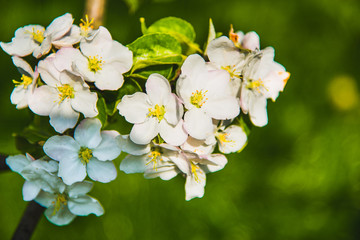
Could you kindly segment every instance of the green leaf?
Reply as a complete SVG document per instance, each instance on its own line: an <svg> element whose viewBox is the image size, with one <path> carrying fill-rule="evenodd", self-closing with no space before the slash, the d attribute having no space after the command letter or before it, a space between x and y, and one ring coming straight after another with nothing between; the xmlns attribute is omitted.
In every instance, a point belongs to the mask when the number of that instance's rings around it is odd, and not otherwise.
<svg viewBox="0 0 360 240"><path fill-rule="evenodd" d="M194 43L196 35L193 26L188 22L180 18L172 17L167 17L159 20L154 23L148 28L146 30L145 24L143 19L142 24L142 29L144 34L157 33L166 33L171 35L177 39L181 43L184 55L189 55L198 52L202 52L198 44Z"/></svg>
<svg viewBox="0 0 360 240"><path fill-rule="evenodd" d="M98 113L97 117L100 121L102 124L102 126L105 126L107 122L107 108L105 99L103 97L99 96L97 103L97 108L99 113Z"/></svg>
<svg viewBox="0 0 360 240"><path fill-rule="evenodd" d="M174 72L174 68L178 69L177 68L177 65L158 65L156 66L151 66L140 70L132 74L132 77L137 78L144 80L148 79L148 78L151 74L156 73L160 74L170 81L173 80Z"/></svg>
<svg viewBox="0 0 360 240"><path fill-rule="evenodd" d="M207 48L210 42L216 38L216 33L215 28L213 24L211 17L209 20L209 31L207 40L205 48L204 55L207 55Z"/></svg>
<svg viewBox="0 0 360 240"><path fill-rule="evenodd" d="M162 33L155 33L151 34L145 35L137 39L132 43L128 45L129 49L133 52L133 67L130 73L131 74L137 70L151 66L165 64L182 64L184 57L181 53L182 49L180 43L175 38L168 34Z"/></svg>

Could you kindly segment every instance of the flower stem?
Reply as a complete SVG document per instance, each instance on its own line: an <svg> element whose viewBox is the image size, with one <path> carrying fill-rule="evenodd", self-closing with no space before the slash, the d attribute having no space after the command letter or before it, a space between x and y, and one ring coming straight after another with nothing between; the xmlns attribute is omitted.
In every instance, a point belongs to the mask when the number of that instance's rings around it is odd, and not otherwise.
<svg viewBox="0 0 360 240"><path fill-rule="evenodd" d="M12 240L29 240L31 237L40 219L43 212L44 212L45 208L41 206L34 201L31 201L27 206L23 215L16 229L12 238Z"/></svg>
<svg viewBox="0 0 360 240"><path fill-rule="evenodd" d="M94 28L96 29L104 23L104 17L106 2L106 0L86 0L85 11L85 15L87 14L89 17L89 19L94 19Z"/></svg>

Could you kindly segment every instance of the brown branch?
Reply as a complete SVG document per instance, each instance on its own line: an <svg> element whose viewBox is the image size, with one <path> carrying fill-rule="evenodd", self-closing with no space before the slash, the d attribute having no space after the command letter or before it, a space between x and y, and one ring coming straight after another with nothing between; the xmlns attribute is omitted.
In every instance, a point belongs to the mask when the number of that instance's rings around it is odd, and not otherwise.
<svg viewBox="0 0 360 240"><path fill-rule="evenodd" d="M89 19L94 19L94 28L96 29L100 26L104 24L104 17L106 2L106 0L86 0L85 11L85 15L87 14L89 17Z"/></svg>
<svg viewBox="0 0 360 240"><path fill-rule="evenodd" d="M0 172L5 171L11 170L10 169L8 165L7 166L5 159L6 161L7 156L0 154Z"/></svg>
<svg viewBox="0 0 360 240"><path fill-rule="evenodd" d="M24 213L12 238L12 240L29 240L31 237L45 209L45 208L41 206L34 201L30 201Z"/></svg>

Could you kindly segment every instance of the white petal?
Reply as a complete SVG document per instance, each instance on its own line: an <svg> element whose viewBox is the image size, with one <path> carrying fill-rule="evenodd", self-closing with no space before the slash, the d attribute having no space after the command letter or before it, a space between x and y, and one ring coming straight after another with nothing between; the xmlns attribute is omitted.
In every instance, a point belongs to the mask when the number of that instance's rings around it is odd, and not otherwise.
<svg viewBox="0 0 360 240"><path fill-rule="evenodd" d="M52 223L58 226L61 226L66 225L73 221L73 219L77 216L70 212L67 206L62 205L60 209L54 215L54 206L52 205L47 209L46 209L44 213L47 219Z"/></svg>
<svg viewBox="0 0 360 240"><path fill-rule="evenodd" d="M214 164L207 164L206 167L209 172L213 172L218 171L224 168L227 163L228 162L226 157L224 155L220 154L212 154L207 157L207 158L209 161L213 163Z"/></svg>
<svg viewBox="0 0 360 240"><path fill-rule="evenodd" d="M242 40L242 44L241 42L243 48L252 50L253 51L257 50L255 49L260 49L260 38L258 34L256 32L252 31L247 33L246 33Z"/></svg>
<svg viewBox="0 0 360 240"><path fill-rule="evenodd" d="M92 158L91 158L87 165L87 171L88 175L92 180L97 181L104 183L107 183L115 179L117 175L116 167L112 161L100 161L94 157Z"/></svg>
<svg viewBox="0 0 360 240"><path fill-rule="evenodd" d="M120 102L117 107L119 110L120 115L124 116L126 120L127 121L131 123L140 123L144 122L147 117L149 112L149 108L151 108L151 105L149 104L149 100L148 96L144 93L140 92L137 92L131 95L125 95Z"/></svg>
<svg viewBox="0 0 360 240"><path fill-rule="evenodd" d="M213 144L209 145L205 144L204 140L199 140L189 136L185 143L181 146L182 149L186 151L189 151L195 153L199 155L206 155L212 153L215 147L215 144ZM216 144L216 141L215 142Z"/></svg>
<svg viewBox="0 0 360 240"><path fill-rule="evenodd" d="M45 143L43 147L44 152L50 157L55 160L59 161L76 158L80 149L79 145L72 137L68 136L51 136Z"/></svg>
<svg viewBox="0 0 360 240"><path fill-rule="evenodd" d="M56 48L69 47L75 44L80 42L81 38L80 32L80 28L78 26L74 25L72 25L69 31L64 36L59 39L52 42L53 44Z"/></svg>
<svg viewBox="0 0 360 240"><path fill-rule="evenodd" d="M24 201L30 201L34 200L39 193L41 189L33 182L29 181L25 181L25 182L22 189L23 197Z"/></svg>
<svg viewBox="0 0 360 240"><path fill-rule="evenodd" d="M34 113L43 116L49 116L53 108L57 106L57 102L59 98L58 93L56 89L48 86L47 85L43 85L38 88L35 89L34 92L28 100L29 107Z"/></svg>
<svg viewBox="0 0 360 240"><path fill-rule="evenodd" d="M123 159L120 165L120 170L128 174L133 173L142 173L145 171L149 157L145 154L145 155L138 156L128 155Z"/></svg>
<svg viewBox="0 0 360 240"><path fill-rule="evenodd" d="M109 160L113 160L119 156L121 152L120 146L119 146L117 141L112 132L116 132L114 131L102 131L101 134L102 141L100 143L94 150L93 148L93 156L95 156L98 160L103 161Z"/></svg>
<svg viewBox="0 0 360 240"><path fill-rule="evenodd" d="M150 143L150 142L159 132L159 124L157 118L156 118L150 117L152 118L147 118L145 122L137 124L134 124L134 125L130 133L130 138L134 143L138 144L142 144L142 145Z"/></svg>
<svg viewBox="0 0 360 240"><path fill-rule="evenodd" d="M203 73L207 71L204 59L199 55L198 54L195 54L188 56L184 62L181 68L181 74L182 76L186 76L194 80L194 81L201 80L203 76Z"/></svg>
<svg viewBox="0 0 360 240"><path fill-rule="evenodd" d="M31 66L24 60L21 58L14 56L13 55L12 60L14 64L18 69L21 74L26 74L33 78L34 74L34 73Z"/></svg>
<svg viewBox="0 0 360 240"><path fill-rule="evenodd" d="M55 57L54 61L54 65L59 72L64 71L62 70L72 71L72 64L75 59L84 58L79 50L79 49L71 47L63 47L57 51Z"/></svg>
<svg viewBox="0 0 360 240"><path fill-rule="evenodd" d="M51 43L51 37L46 37L42 42L40 46L35 48L33 54L33 55L35 58L39 58L45 55L50 51L52 46Z"/></svg>
<svg viewBox="0 0 360 240"><path fill-rule="evenodd" d="M189 135L197 139L205 139L213 133L213 128L212 119L204 113L201 109L195 108L194 108L184 114L184 126L187 131Z"/></svg>
<svg viewBox="0 0 360 240"><path fill-rule="evenodd" d="M10 156L6 158L6 163L10 168L11 170L20 174L23 169L31 163L31 160L27 158L23 155L17 155L13 156Z"/></svg>
<svg viewBox="0 0 360 240"><path fill-rule="evenodd" d="M94 116L98 115L98 111L96 106L98 98L97 94L94 92L90 92L90 90L84 90L82 91L78 91L74 94L74 98L72 99L71 100L71 104L72 108L78 112L80 112L87 118L96 117Z"/></svg>
<svg viewBox="0 0 360 240"><path fill-rule="evenodd" d="M86 56L95 56L97 55L102 56L103 54L108 52L112 45L112 41L113 41L110 33L105 27L101 26L100 26L94 38L90 41L88 41L84 39L80 42L80 48L82 53Z"/></svg>
<svg viewBox="0 0 360 240"><path fill-rule="evenodd" d="M72 17L73 16L69 13L67 13L54 19L51 23L46 29L44 33L45 36L47 36L51 35L52 39L56 40L65 35L70 29L74 20Z"/></svg>
<svg viewBox="0 0 360 240"><path fill-rule="evenodd" d="M103 56L106 62L111 63L112 66L117 69L120 73L124 73L129 71L131 69L133 62L133 54L129 49L118 42L116 41L112 41L111 46L111 47Z"/></svg>
<svg viewBox="0 0 360 240"><path fill-rule="evenodd" d="M150 152L150 146L149 144L143 145L136 144L130 140L130 139L129 135L119 135L117 138L119 146L122 149L120 150L133 155L142 155Z"/></svg>
<svg viewBox="0 0 360 240"><path fill-rule="evenodd" d="M122 74L113 66L109 64L104 63L101 70L96 73L96 76L95 85L98 89L103 90L117 90L122 86L124 82L124 78Z"/></svg>
<svg viewBox="0 0 360 240"><path fill-rule="evenodd" d="M182 103L181 105L180 101L175 94L171 94L169 98L167 103L165 105L165 112L164 117L167 121L169 123L173 125L177 125L180 120L183 116L184 111L183 108Z"/></svg>
<svg viewBox="0 0 360 240"><path fill-rule="evenodd" d="M206 176L202 170L198 171L197 172L197 178L196 178L192 175L188 175L186 178L185 188L186 196L186 200L188 201L196 197L201 198L203 197L204 193L204 189L206 182Z"/></svg>
<svg viewBox="0 0 360 240"><path fill-rule="evenodd" d="M152 168L147 168L144 174L144 177L148 179L150 178L154 178L159 177L163 180L169 180L175 177L179 172L178 168L173 165L169 166L167 165L165 166L159 166L155 169L151 167Z"/></svg>
<svg viewBox="0 0 360 240"><path fill-rule="evenodd" d="M74 111L74 110L71 106L69 99L65 99L64 101L58 104L56 104L49 114L50 120L50 124L57 132L62 133L66 130L75 127L79 117L79 113Z"/></svg>
<svg viewBox="0 0 360 240"><path fill-rule="evenodd" d="M50 207L53 203L55 199L55 195L53 193L49 193L47 192L41 191L37 196L35 199L36 202L42 206L46 208Z"/></svg>
<svg viewBox="0 0 360 240"><path fill-rule="evenodd" d="M82 181L84 182L79 182L75 183L70 186L67 187L67 191L70 198L78 197L78 196L87 194L92 188L93 186L93 182L87 181Z"/></svg>
<svg viewBox="0 0 360 240"><path fill-rule="evenodd" d="M183 126L183 120L180 120L176 126L173 126L169 124L166 120L162 120L159 127L160 127L159 131L160 135L165 141L167 143L174 146L179 146L185 142L188 136L188 135Z"/></svg>
<svg viewBox="0 0 360 240"><path fill-rule="evenodd" d="M233 43L230 39L224 36L211 41L208 47L208 54L210 61L221 67L232 66L237 65L245 59L245 55L241 53L240 52L239 50Z"/></svg>
<svg viewBox="0 0 360 240"><path fill-rule="evenodd" d="M82 146L85 147L92 149L98 146L102 140L100 132L101 126L102 126L100 120L95 118L92 119L89 118L82 120L75 130L74 135L75 140Z"/></svg>
<svg viewBox="0 0 360 240"><path fill-rule="evenodd" d="M33 39L29 38L14 38L13 37L12 42L7 43L1 42L0 45L1 47L7 54L16 56L23 57L28 55L31 54L38 45L35 43L34 43Z"/></svg>
<svg viewBox="0 0 360 240"><path fill-rule="evenodd" d="M82 163L80 159L76 156L76 157L70 159L64 159L59 162L59 169L58 176L61 177L66 185L70 185L76 182L80 182L84 180L86 176L86 165Z"/></svg>
<svg viewBox="0 0 360 240"><path fill-rule="evenodd" d="M216 99L209 99L206 103L202 108L203 108L207 115L215 119L223 120L230 119L234 118L240 114L240 109L238 101L235 97L229 96L227 97Z"/></svg>
<svg viewBox="0 0 360 240"><path fill-rule="evenodd" d="M157 104L160 105L165 105L168 101L171 95L171 88L169 83L167 79L161 75L156 73L150 75L146 82L145 86L147 94L149 98L153 105Z"/></svg>
<svg viewBox="0 0 360 240"><path fill-rule="evenodd" d="M252 122L255 126L262 127L268 124L268 120L266 105L267 107L267 101L265 97L253 97L251 103L250 101L249 112L250 118Z"/></svg>
<svg viewBox="0 0 360 240"><path fill-rule="evenodd" d="M86 216L90 214L96 214L94 215L99 216L103 215L104 211L103 207L101 205L98 200L89 196L79 196L81 197L74 198L70 198L68 202L68 206L70 211L74 214L80 216Z"/></svg>
<svg viewBox="0 0 360 240"><path fill-rule="evenodd" d="M55 67L54 63L55 59L55 55L53 54L43 59L45 60L40 61L38 65L38 70L41 76L41 79L48 85L55 88L59 85L60 81L59 82L60 76L60 71Z"/></svg>

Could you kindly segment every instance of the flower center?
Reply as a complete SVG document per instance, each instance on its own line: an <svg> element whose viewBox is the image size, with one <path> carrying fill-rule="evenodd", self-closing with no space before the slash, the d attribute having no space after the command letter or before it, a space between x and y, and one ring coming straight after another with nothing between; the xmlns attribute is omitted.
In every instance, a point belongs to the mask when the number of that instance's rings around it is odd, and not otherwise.
<svg viewBox="0 0 360 240"><path fill-rule="evenodd" d="M86 147L81 147L79 153L79 157L81 161L84 165L88 163L91 158L93 157L92 150Z"/></svg>
<svg viewBox="0 0 360 240"><path fill-rule="evenodd" d="M205 98L205 96L207 92L207 90L203 92L203 90L200 91L196 90L196 92L193 92L190 98L190 103L197 107L197 108L201 108L204 103L205 103L207 99L208 101L208 98Z"/></svg>
<svg viewBox="0 0 360 240"><path fill-rule="evenodd" d="M148 116L156 117L157 118L159 122L164 118L164 114L166 113L165 108L163 105L160 106L156 104L154 108L148 108L149 112Z"/></svg>
<svg viewBox="0 0 360 240"><path fill-rule="evenodd" d="M221 67L221 69L225 70L229 73L231 78L241 78L240 74L238 74L237 69L236 70L235 65L231 65L233 66L229 66Z"/></svg>
<svg viewBox="0 0 360 240"><path fill-rule="evenodd" d="M27 76L24 73L21 78L21 81L19 81L13 80L13 84L14 83L16 87L23 85L23 88L26 89L27 89L28 86L32 83L33 79L31 77Z"/></svg>
<svg viewBox="0 0 360 240"><path fill-rule="evenodd" d="M62 206L63 205L67 205L67 200L65 195L63 194L58 193L55 199L56 200L52 202L54 205L54 210L52 214L54 216L59 211Z"/></svg>
<svg viewBox="0 0 360 240"><path fill-rule="evenodd" d="M44 38L44 31L42 30L35 30L35 28L32 28L32 32L29 33L33 36L32 37L34 40L35 41L41 44L43 42Z"/></svg>
<svg viewBox="0 0 360 240"><path fill-rule="evenodd" d="M266 89L263 82L260 78L259 80L251 80L247 83L246 87L249 89L255 90L260 93L261 88L263 88L267 91L268 91L267 87Z"/></svg>
<svg viewBox="0 0 360 240"><path fill-rule="evenodd" d="M231 140L228 139L229 133L217 133L216 136L222 146L223 145L226 143L232 143L235 141Z"/></svg>
<svg viewBox="0 0 360 240"><path fill-rule="evenodd" d="M89 56L88 60L88 64L89 70L95 73L96 73L100 70L102 70L102 66L104 62L105 61L101 61L103 60L97 56L92 56L94 57Z"/></svg>
<svg viewBox="0 0 360 240"><path fill-rule="evenodd" d="M86 13L85 18L86 21L85 22L82 18L81 21L80 25L79 23L80 29L80 35L84 37L88 37L90 32L93 30L93 26L92 25L94 22L94 18L91 18L90 22L88 16Z"/></svg>
<svg viewBox="0 0 360 240"><path fill-rule="evenodd" d="M59 92L60 101L58 102L60 103L66 99L67 98L74 98L74 88L67 84L62 85L64 86L57 87L57 88Z"/></svg>
<svg viewBox="0 0 360 240"><path fill-rule="evenodd" d="M148 165L151 163L153 163L153 169L156 170L157 166L158 160L161 161L163 160L161 156L161 153L157 150L152 151L148 156L151 159L145 164Z"/></svg>
<svg viewBox="0 0 360 240"><path fill-rule="evenodd" d="M197 170L201 169L198 167L200 166L198 166L191 161L191 171L193 175L196 182L200 182L200 179L198 175Z"/></svg>

